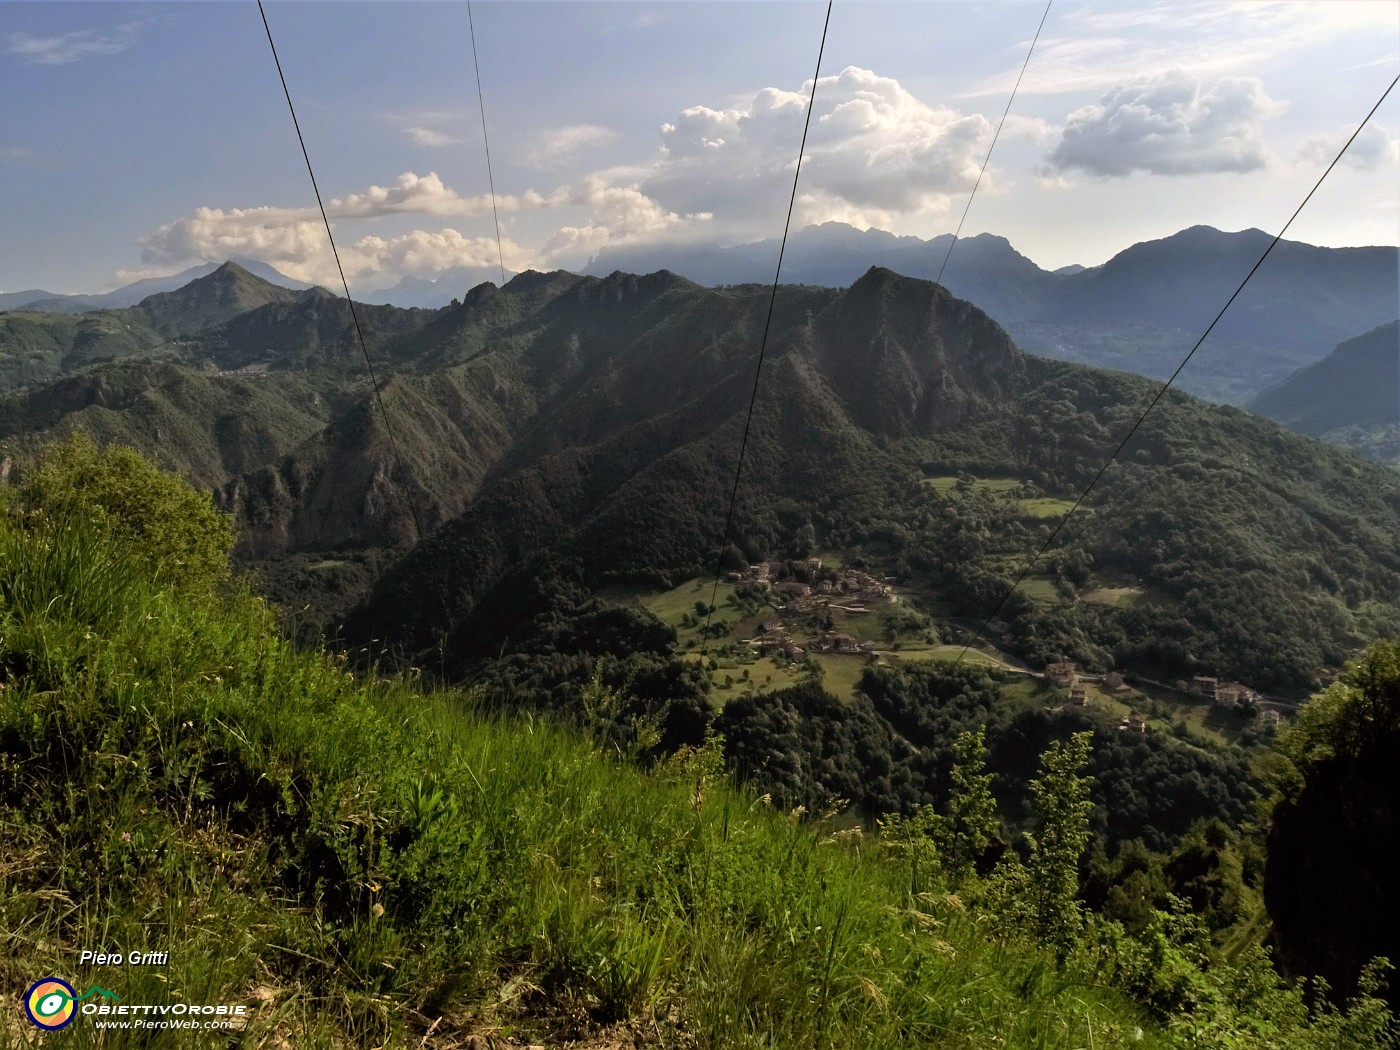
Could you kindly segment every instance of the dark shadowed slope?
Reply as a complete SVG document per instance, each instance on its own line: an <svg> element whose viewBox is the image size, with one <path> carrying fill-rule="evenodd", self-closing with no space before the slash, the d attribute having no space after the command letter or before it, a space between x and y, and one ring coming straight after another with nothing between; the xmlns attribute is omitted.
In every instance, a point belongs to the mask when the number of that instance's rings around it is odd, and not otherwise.
<svg viewBox="0 0 1400 1050"><path fill-rule="evenodd" d="M1330 355L1313 365L1300 370L1250 403L1249 408L1303 434L1318 436L1347 426L1371 426L1400 424L1400 323L1393 321L1340 344Z"/></svg>

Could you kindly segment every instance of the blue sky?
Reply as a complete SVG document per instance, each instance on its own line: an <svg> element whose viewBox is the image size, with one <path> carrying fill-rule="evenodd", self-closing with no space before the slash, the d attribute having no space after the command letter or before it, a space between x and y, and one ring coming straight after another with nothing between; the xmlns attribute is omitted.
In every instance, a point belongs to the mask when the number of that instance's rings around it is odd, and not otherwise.
<svg viewBox="0 0 1400 1050"><path fill-rule="evenodd" d="M1097 263L1132 243L1198 224L1277 231L1349 132L1400 69L1400 6L1388 0L1267 3L1057 0L964 231L1000 233L1042 266ZM292 276L331 284L334 268L254 3L0 3L0 290L93 291L234 254L261 258ZM482 2L473 6L508 270L578 265L612 245L674 241L744 242L779 236L825 7L819 3ZM405 275L431 278L454 266L494 266L496 254L465 5L451 2L271 2L267 12L354 289L385 287ZM838 1L834 9L795 223L836 220L929 237L954 227L1044 4ZM1395 244L1400 237L1400 88L1289 233L1320 244Z"/></svg>

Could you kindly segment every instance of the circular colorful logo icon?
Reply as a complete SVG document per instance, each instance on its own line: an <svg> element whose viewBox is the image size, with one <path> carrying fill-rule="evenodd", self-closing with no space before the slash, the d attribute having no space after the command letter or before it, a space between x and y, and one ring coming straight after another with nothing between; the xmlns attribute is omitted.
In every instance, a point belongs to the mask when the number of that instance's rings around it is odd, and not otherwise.
<svg viewBox="0 0 1400 1050"><path fill-rule="evenodd" d="M27 1016L34 1025L45 1030L55 1030L63 1028L71 1022L76 1012L76 993L74 988L63 980L50 977L36 982L27 990L24 1001Z"/></svg>

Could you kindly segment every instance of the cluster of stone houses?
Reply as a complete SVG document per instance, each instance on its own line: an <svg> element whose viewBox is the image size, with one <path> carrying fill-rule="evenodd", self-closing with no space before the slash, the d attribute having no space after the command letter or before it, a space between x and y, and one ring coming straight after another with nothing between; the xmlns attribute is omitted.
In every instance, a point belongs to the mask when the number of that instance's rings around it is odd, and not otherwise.
<svg viewBox="0 0 1400 1050"><path fill-rule="evenodd" d="M1234 710L1257 702L1260 698L1259 694L1247 686L1231 682L1220 682L1217 678L1208 676L1195 676L1192 681L1192 691L1211 700L1213 705Z"/></svg>
<svg viewBox="0 0 1400 1050"><path fill-rule="evenodd" d="M1046 666L1044 673L1046 680L1059 687L1068 689L1070 702L1075 706L1086 706L1088 702L1087 687L1080 677L1077 666L1072 662L1056 662Z"/></svg>
<svg viewBox="0 0 1400 1050"><path fill-rule="evenodd" d="M269 368L268 364L264 363L246 365L235 369L218 370L215 375L223 377L266 378Z"/></svg>
<svg viewBox="0 0 1400 1050"><path fill-rule="evenodd" d="M779 653L796 662L805 658L809 650L839 653L872 653L877 650L874 642L861 642L849 634L834 632L823 633L808 642L805 648L792 639L786 626L779 621L770 619L760 623L760 633L747 643L761 655Z"/></svg>
<svg viewBox="0 0 1400 1050"><path fill-rule="evenodd" d="M821 635L815 642L815 647L822 651L855 653L859 652L874 653L877 648L875 642L861 642L848 634L832 632Z"/></svg>
<svg viewBox="0 0 1400 1050"><path fill-rule="evenodd" d="M898 600L888 580L879 580L865 571L845 568L823 572L822 558L813 557L790 562L772 561L751 565L743 572L728 572L727 577L731 583L766 593L784 613L801 614L824 608L850 615L870 614L866 604L875 601L892 603ZM861 642L847 634L831 631L820 634L800 645L792 639L787 628L780 619L772 618L761 622L756 636L746 643L763 655L779 653L794 661L805 659L809 650L838 653L872 653L877 650L874 642ZM794 578L792 570L800 568L811 583Z"/></svg>
<svg viewBox="0 0 1400 1050"><path fill-rule="evenodd" d="M743 573L731 571L726 574L727 579L733 582L751 585L760 590L768 590L785 573L790 573L791 567L801 566L814 573L821 570L823 563L820 557L812 557L791 562L771 561L750 565Z"/></svg>
<svg viewBox="0 0 1400 1050"><path fill-rule="evenodd" d="M1210 700L1217 708L1238 711L1257 704L1262 698L1258 692L1245 685L1234 682L1222 682L1214 677L1201 675L1192 680L1191 691ZM1075 663L1062 661L1048 664L1043 673L1045 679L1058 687L1068 689L1070 702L1078 707L1087 704L1087 691ZM1129 711L1118 727L1120 731L1144 733L1148 731L1147 718L1136 711ZM1128 689L1121 674L1111 671L1102 677L1101 688L1109 692L1118 692ZM1273 708L1262 708L1261 713L1268 721L1278 721L1280 716Z"/></svg>
<svg viewBox="0 0 1400 1050"><path fill-rule="evenodd" d="M1069 703L1076 706L1088 706L1087 681L1082 679L1075 663L1066 661L1049 663L1044 670L1045 679L1058 687L1069 689ZM1144 733L1148 731L1147 719L1135 710L1130 710L1118 727L1120 731ZM1101 679L1101 688L1109 692L1120 692L1128 688L1121 674L1112 671ZM1050 709L1054 711L1064 709L1060 707Z"/></svg>
<svg viewBox="0 0 1400 1050"><path fill-rule="evenodd" d="M799 661L805 658L807 651L787 636L785 630L782 634L762 635L752 640L750 644L761 655L768 655L775 652L780 653L792 661Z"/></svg>
<svg viewBox="0 0 1400 1050"><path fill-rule="evenodd" d="M745 573L731 572L726 575L730 582L769 593L797 612L807 611L819 605L828 605L856 615L870 612L861 604L879 602L892 603L898 601L888 579L881 580L862 570L846 568L828 572L810 584L783 574L800 565L812 574L820 573L823 565L821 557L812 557L791 562L771 561L749 566Z"/></svg>

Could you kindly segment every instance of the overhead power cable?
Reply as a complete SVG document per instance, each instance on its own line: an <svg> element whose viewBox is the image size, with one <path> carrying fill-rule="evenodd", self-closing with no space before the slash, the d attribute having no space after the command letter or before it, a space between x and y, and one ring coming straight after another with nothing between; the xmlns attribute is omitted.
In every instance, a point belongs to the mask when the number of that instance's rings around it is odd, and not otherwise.
<svg viewBox="0 0 1400 1050"><path fill-rule="evenodd" d="M723 551L729 540L742 472L776 300L787 239L789 232L805 147L808 135L828 30L833 0L828 0L824 23L794 175L788 208L753 380L750 399L740 444L734 479L723 531L716 557L716 565L711 598L702 631L702 654L707 651L710 625L714 610L722 569Z"/></svg>
<svg viewBox="0 0 1400 1050"><path fill-rule="evenodd" d="M1019 575L1013 585L984 620L973 640L963 647L954 665L960 662L969 650L981 642L989 625L1055 540L1144 422L1279 242L1304 208L1400 80L1397 74L1288 219L1171 375L1157 392L1117 446Z"/></svg>
<svg viewBox="0 0 1400 1050"><path fill-rule="evenodd" d="M364 333L340 258L312 164L270 28L262 0L256 0L280 81L337 268L354 328L371 383L374 399L378 407L397 467L403 480L402 488L406 497L417 538L421 545L426 535L421 514L410 483L410 476L405 465L383 398L381 390L368 349ZM450 607L443 589L443 577L439 572L432 571L446 615L450 619Z"/></svg>
<svg viewBox="0 0 1400 1050"><path fill-rule="evenodd" d="M1001 133L1049 14L1053 0L1048 0L1021 67L978 174L959 221L936 276L923 314L915 331L915 341L923 331L931 314L948 262L958 241L965 222Z"/></svg>
<svg viewBox="0 0 1400 1050"><path fill-rule="evenodd" d="M475 34L471 0L467 0L467 7L474 69L482 126L485 154L498 254L502 286L506 283L502 244L490 154L489 141Z"/></svg>

